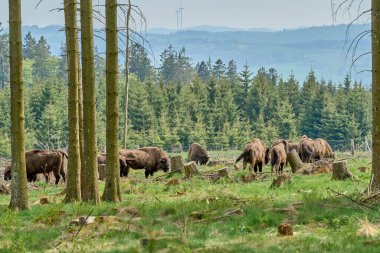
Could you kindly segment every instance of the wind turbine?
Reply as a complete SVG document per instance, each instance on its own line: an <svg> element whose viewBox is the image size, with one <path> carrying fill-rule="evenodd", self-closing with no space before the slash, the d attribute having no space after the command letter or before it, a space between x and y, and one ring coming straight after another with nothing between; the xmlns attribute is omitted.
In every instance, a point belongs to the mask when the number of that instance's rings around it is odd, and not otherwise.
<svg viewBox="0 0 380 253"><path fill-rule="evenodd" d="M181 31L183 28L183 13L184 7L183 9L182 5L180 5L179 12L180 12L181 24Z"/></svg>
<svg viewBox="0 0 380 253"><path fill-rule="evenodd" d="M180 10L176 10L177 24L177 32L179 29L179 18Z"/></svg>

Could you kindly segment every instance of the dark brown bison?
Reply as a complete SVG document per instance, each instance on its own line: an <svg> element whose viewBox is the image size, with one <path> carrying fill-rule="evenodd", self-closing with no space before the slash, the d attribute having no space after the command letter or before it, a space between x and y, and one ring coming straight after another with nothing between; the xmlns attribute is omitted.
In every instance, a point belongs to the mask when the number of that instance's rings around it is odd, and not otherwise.
<svg viewBox="0 0 380 253"><path fill-rule="evenodd" d="M323 158L334 158L334 154L332 149L328 142L323 139L319 138L318 138L314 140L314 151L312 155L312 158L319 160Z"/></svg>
<svg viewBox="0 0 380 253"><path fill-rule="evenodd" d="M258 170L261 174L265 159L265 146L263 142L259 139L257 138L258 139L253 139L251 142L246 144L244 148L243 153L236 159L235 164L239 162L241 160L243 160L243 170L245 170L248 162L250 165L250 172L254 171L256 174Z"/></svg>
<svg viewBox="0 0 380 253"><path fill-rule="evenodd" d="M57 185L62 175L62 177L65 182L64 159L65 157L68 158L66 152L59 150L58 151L52 150L31 150L26 152L25 151L26 166L27 178L29 182L33 182L37 180L37 174L41 173L45 175L46 181L49 182L49 178L48 174L52 171L55 177L55 182ZM4 176L4 180L11 180L11 165L6 170Z"/></svg>
<svg viewBox="0 0 380 253"><path fill-rule="evenodd" d="M171 167L170 163L170 159L166 152L156 147L145 147L140 149L132 150L119 150L119 154L124 157L127 165L126 173L125 176L128 176L129 168L135 169L136 170L141 169L145 169L145 177L148 178L150 174L152 177L157 170L162 170L166 172L170 171Z"/></svg>
<svg viewBox="0 0 380 253"><path fill-rule="evenodd" d="M306 136L305 134L304 136L302 136L300 141L299 144L299 155L303 163L310 163L312 159L312 156L314 152L314 141Z"/></svg>
<svg viewBox="0 0 380 253"><path fill-rule="evenodd" d="M265 154L265 162L266 164L270 162L271 168L271 174L273 174L273 171L275 167L276 175L282 174L284 166L286 165L287 161L287 153L289 152L288 147L288 142L285 140L278 140L274 142L270 148L266 149Z"/></svg>
<svg viewBox="0 0 380 253"><path fill-rule="evenodd" d="M188 160L189 162L194 161L202 165L208 164L207 163L210 158L206 149L201 146L200 144L196 143L192 143L189 148L188 153Z"/></svg>
<svg viewBox="0 0 380 253"><path fill-rule="evenodd" d="M128 172L126 171L128 170L127 165L123 156L119 155L119 160L120 176L122 177L127 176ZM105 166L106 162L106 154L104 153L97 155L97 161L98 165L104 164Z"/></svg>

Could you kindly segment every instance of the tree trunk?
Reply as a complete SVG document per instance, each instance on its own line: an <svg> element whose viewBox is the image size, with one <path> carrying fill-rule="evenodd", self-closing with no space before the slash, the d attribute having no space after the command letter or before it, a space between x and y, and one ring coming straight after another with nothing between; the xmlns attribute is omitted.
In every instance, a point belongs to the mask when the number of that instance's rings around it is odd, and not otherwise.
<svg viewBox="0 0 380 253"><path fill-rule="evenodd" d="M84 156L84 150L83 129L83 96L82 75L82 70L80 64L80 57L78 53L78 60L77 58L78 64L78 112L79 140L79 145L80 165L80 176L81 198L83 194L83 190L84 192L86 187L86 182L82 182L87 177L83 177L85 165Z"/></svg>
<svg viewBox="0 0 380 253"><path fill-rule="evenodd" d="M345 180L345 179L353 177L352 173L348 171L348 165L347 161L341 161L337 162L334 162L333 165L333 169L332 180Z"/></svg>
<svg viewBox="0 0 380 253"><path fill-rule="evenodd" d="M376 0L372 0L372 39L372 104L373 102L372 111L373 118L372 125L373 123L372 136L373 144L372 167L372 171L373 179L370 188L372 191L376 191L380 190L380 65L380 1Z"/></svg>
<svg viewBox="0 0 380 253"><path fill-rule="evenodd" d="M69 128L68 139L68 154L69 156L67 168L68 174L66 188L66 194L65 201L68 202L77 201L81 200L79 175L80 163L79 136L78 107L78 51L77 26L76 7L76 0L64 0L65 24L68 68L68 124Z"/></svg>
<svg viewBox="0 0 380 253"><path fill-rule="evenodd" d="M107 117L106 128L106 150L107 154L106 173L106 179L104 192L102 198L106 201L117 202L121 201L119 169L119 155L118 151L119 147L118 140L118 52L117 21L117 0L107 0L106 3L106 113Z"/></svg>
<svg viewBox="0 0 380 253"><path fill-rule="evenodd" d="M298 154L299 153L295 150L293 150L287 154L287 158L290 165L293 173L295 173L299 170L303 168L304 165Z"/></svg>
<svg viewBox="0 0 380 253"><path fill-rule="evenodd" d="M126 149L127 136L128 124L128 113L129 93L129 48L130 32L129 34L130 21L132 5L130 0L128 0L128 10L126 16L126 62L125 66L126 70L125 91L125 101L124 114L124 118L123 127L124 125L123 134L123 148Z"/></svg>
<svg viewBox="0 0 380 253"><path fill-rule="evenodd" d="M82 78L83 90L83 109L85 113L83 115L83 126L84 130L83 134L84 146L84 156L85 166L83 166L81 181L82 185L82 199L85 201L91 202L96 204L100 202L98 186L98 176L96 156L97 155L96 124L96 93L94 67L94 50L93 31L92 0L81 0L81 31L82 53L82 62L83 74Z"/></svg>
<svg viewBox="0 0 380 253"><path fill-rule="evenodd" d="M24 91L22 75L22 46L21 23L21 0L9 0L9 31L10 35L9 39L10 47L10 75L11 97L11 133L12 139L11 143L12 165L11 199L9 206L11 209L20 210L28 208L28 204L26 178L25 145L24 114Z"/></svg>
<svg viewBox="0 0 380 253"><path fill-rule="evenodd" d="M174 156L170 158L171 166L171 171L173 172L177 172L182 173L184 169L184 160L182 156L180 155L176 156Z"/></svg>

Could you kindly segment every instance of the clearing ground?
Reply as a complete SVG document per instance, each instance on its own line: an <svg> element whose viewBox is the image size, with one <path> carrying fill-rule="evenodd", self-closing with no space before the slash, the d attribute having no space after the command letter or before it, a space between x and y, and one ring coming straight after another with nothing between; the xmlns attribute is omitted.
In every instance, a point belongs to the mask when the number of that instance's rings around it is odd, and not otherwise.
<svg viewBox="0 0 380 253"><path fill-rule="evenodd" d="M170 178L162 177L162 173L157 173L154 178L144 179L143 171L131 171L129 179L122 179L123 202L118 204L103 203L95 207L84 203L63 204L63 183L58 186L38 182L30 186L29 197L31 210L14 213L7 208L11 195L0 195L0 252L190 252L380 252L380 236L368 238L358 236L357 231L361 226L361 221L366 218L375 225L380 225L380 214L376 206L366 207L333 192L339 192L355 200L359 198L366 188L370 180L370 173L359 172L358 167L369 166L370 157L353 159L349 161L349 168L358 178L344 181L331 181L331 174L308 175L292 175L292 183L284 185L280 188L270 188L272 181L270 174L265 174L256 181L249 182L246 171L232 171L230 177L217 180L200 176L194 177L190 180L181 180L182 176L177 174ZM293 236L278 236L278 225L283 223L291 224L293 228ZM82 227L71 222L81 216L94 216L96 221ZM204 166L200 169L206 173L219 169ZM39 200L46 196L48 203L42 206ZM231 158L237 153L227 152L224 157ZM103 192L104 182L100 182L100 188ZM265 172L270 172L269 167L265 167Z"/></svg>

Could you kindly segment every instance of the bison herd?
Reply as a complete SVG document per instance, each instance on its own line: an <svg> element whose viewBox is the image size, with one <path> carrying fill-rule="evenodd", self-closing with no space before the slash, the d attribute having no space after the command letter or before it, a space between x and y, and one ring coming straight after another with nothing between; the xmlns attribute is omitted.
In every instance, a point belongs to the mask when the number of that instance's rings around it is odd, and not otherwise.
<svg viewBox="0 0 380 253"><path fill-rule="evenodd" d="M238 161L243 161L243 171L250 163L250 172L262 172L264 164L270 164L272 173L281 174L287 162L287 156L290 151L295 150L303 162L309 163L314 160L319 160L323 158L333 158L334 154L329 144L324 140L320 138L313 140L303 135L298 143L290 143L284 139L277 140L268 147L265 146L264 142L257 138L246 144L242 153L235 161L235 168ZM144 169L146 178L154 175L154 173L160 170L167 172L171 170L170 156L163 150L156 147L146 147L132 150L124 149L119 150L119 155L120 177L127 177L130 169L139 170ZM66 174L64 167L64 159L69 157L63 150L30 150L25 153L27 178L29 182L36 181L38 173L44 175L47 182L49 182L51 173L55 176L55 183L58 184L61 178L65 181ZM188 153L188 160L193 161L202 165L207 164L210 158L206 149L196 142L190 145ZM107 154L103 153L97 156L97 162L99 166L105 166L107 158ZM7 166L4 175L5 180L11 180L11 166Z"/></svg>
<svg viewBox="0 0 380 253"><path fill-rule="evenodd" d="M290 151L295 150L298 154L302 162L309 163L315 160L319 160L323 158L334 158L334 154L330 145L324 139L318 138L314 140L303 135L298 143L289 143L288 141L280 139L273 142L272 145L266 148L264 143L259 139L254 139L249 143L246 144L242 154L236 159L235 164L242 160L243 160L243 170L245 170L248 162L250 165L250 171L258 172L256 171L262 172L263 165L270 163L271 169L271 174L275 170L276 174L281 174L285 165L287 164L287 156Z"/></svg>

